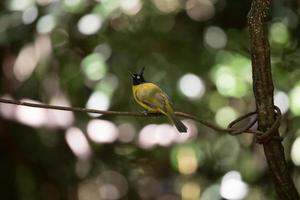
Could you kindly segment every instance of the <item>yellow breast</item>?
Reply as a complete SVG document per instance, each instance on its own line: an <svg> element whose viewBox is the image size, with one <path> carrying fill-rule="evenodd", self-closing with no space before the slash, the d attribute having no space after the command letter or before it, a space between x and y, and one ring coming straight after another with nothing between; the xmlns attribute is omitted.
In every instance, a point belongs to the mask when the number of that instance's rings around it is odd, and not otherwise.
<svg viewBox="0 0 300 200"><path fill-rule="evenodd" d="M152 83L142 83L144 84L134 85L132 86L133 94L135 101L140 105L147 110L151 112L159 112L157 105L155 103L155 93L160 92L161 92L161 89L159 87Z"/></svg>

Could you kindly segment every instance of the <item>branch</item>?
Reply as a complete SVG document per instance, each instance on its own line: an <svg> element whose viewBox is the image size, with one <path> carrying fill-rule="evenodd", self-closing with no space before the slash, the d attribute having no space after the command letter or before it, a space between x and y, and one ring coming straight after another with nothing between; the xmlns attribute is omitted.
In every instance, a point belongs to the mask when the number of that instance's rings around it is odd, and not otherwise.
<svg viewBox="0 0 300 200"><path fill-rule="evenodd" d="M163 116L163 114L159 113L143 112L139 112L117 111L106 111L93 109L89 109L77 107L75 107L57 106L37 103L33 103L21 101L0 98L0 103L11 104L30 107L50 109L66 111L93 113L105 115L125 116L140 117L154 117ZM218 132L227 132L232 135L237 135L243 133L257 134L259 133L255 130L250 130L250 129L254 124L256 122L256 118L248 125L244 126L240 128L234 128L234 124L235 125L245 119L257 113L255 112L251 112L244 115L236 119L229 124L228 128L222 128L219 126L207 121L199 119L195 116L187 113L181 112L175 112L175 115L181 117L188 118L186 119L191 119L197 122Z"/></svg>
<svg viewBox="0 0 300 200"><path fill-rule="evenodd" d="M253 0L248 16L248 20L250 39L252 64L253 82L253 87L256 103L258 118L258 129L263 132L269 129L275 121L274 105L273 100L273 84L271 71L270 54L270 49L268 41L267 24L267 20L269 16L271 4L271 0ZM269 140L268 142L263 144L265 154L275 185L275 187L278 197L283 200L298 200L299 196L290 176L287 167L284 154L284 149L280 141L276 140ZM273 132L274 137L279 136L278 127Z"/></svg>

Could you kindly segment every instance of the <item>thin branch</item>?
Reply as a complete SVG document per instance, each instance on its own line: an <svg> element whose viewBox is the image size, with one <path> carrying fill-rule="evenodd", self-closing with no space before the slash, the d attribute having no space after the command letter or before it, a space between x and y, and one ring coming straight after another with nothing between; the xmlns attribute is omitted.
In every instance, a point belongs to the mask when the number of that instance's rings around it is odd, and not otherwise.
<svg viewBox="0 0 300 200"><path fill-rule="evenodd" d="M108 115L130 116L144 117L146 116L145 113L140 112L136 112L118 111L106 111L94 109L89 109L77 107L73 107L59 106L44 104L38 103L34 103L21 101L6 99L2 99L1 97L0 102L2 103L18 105L30 107L41 108L58 110L65 111L81 112ZM162 115L158 113L152 114L151 115L149 114L148 116L155 116Z"/></svg>
<svg viewBox="0 0 300 200"><path fill-rule="evenodd" d="M82 112L89 113L93 113L105 115L125 116L140 117L154 117L163 116L163 114L159 113L143 112L139 112L117 111L106 111L94 109L89 109L77 107L73 107L59 106L45 104L20 101L0 98L0 103L11 104L23 106L39 108L50 109L65 111ZM229 128L222 128L219 126L207 121L199 119L195 116L187 113L181 112L175 112L175 115L179 116L184 118L191 119L197 122L218 132L227 132L232 135L236 135L240 134L244 132L246 133L257 134L257 131L249 129L253 126L248 125L244 127L238 128L234 128L233 125L241 121L254 114L256 112L252 112L245 115L235 120L231 123ZM249 124L253 125L254 123L252 122Z"/></svg>

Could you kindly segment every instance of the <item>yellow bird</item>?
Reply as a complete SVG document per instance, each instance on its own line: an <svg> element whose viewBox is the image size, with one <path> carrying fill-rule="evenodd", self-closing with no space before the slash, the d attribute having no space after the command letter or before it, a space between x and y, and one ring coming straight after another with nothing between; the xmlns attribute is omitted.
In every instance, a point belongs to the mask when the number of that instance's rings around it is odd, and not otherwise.
<svg viewBox="0 0 300 200"><path fill-rule="evenodd" d="M172 105L167 95L156 85L152 83L146 82L143 75L144 73L144 66L138 74L133 74L131 73L133 83L132 88L134 98L139 105L140 105L148 111L151 112L158 112L163 114L166 115L175 126L179 132L187 132L187 127L175 116Z"/></svg>

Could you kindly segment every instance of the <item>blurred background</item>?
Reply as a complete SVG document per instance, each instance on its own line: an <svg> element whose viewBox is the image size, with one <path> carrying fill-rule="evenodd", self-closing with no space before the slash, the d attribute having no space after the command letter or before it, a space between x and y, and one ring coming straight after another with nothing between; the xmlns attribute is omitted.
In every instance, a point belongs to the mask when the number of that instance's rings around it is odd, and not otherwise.
<svg viewBox="0 0 300 200"><path fill-rule="evenodd" d="M217 0L1 0L0 5L0 58L1 68L0 97L54 105L83 107L103 110L142 111L131 96L131 80L128 71L135 72L146 65L145 76L146 80L157 83L171 98L177 111L191 113L201 119L209 120L223 127L238 116L255 109L252 87L251 63L249 55L249 42L246 24L247 13L250 8L250 0L241 1ZM211 200L230 199L263 200L276 199L262 147L253 143L253 136L245 134L235 137L213 131L190 120L183 120L189 129L187 134L179 134L164 117L147 118L95 115L0 104L0 199L36 200L41 199L57 200L61 199L76 200L154 199L161 200L192 199ZM291 175L298 189L300 188L300 72L299 19L300 9L298 0L274 1L269 26L269 38L272 50L272 66L275 89L274 96L275 104L280 107L284 115L280 131L285 138L284 142L286 157Z"/></svg>

